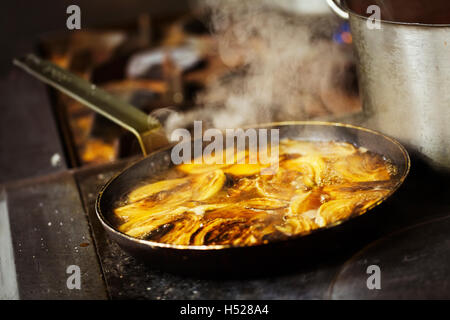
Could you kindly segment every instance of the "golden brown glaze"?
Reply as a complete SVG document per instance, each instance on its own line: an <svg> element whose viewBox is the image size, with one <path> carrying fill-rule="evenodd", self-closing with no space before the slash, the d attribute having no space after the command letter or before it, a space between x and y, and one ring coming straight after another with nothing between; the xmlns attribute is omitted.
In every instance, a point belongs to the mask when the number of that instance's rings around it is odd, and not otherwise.
<svg viewBox="0 0 450 320"><path fill-rule="evenodd" d="M169 244L190 245L252 245L308 233L315 229L330 225L352 216L364 213L368 208L383 199L394 188L396 169L388 160L366 150L344 142L313 142L289 140L281 140L279 147L279 168L270 175L262 175L260 171L268 166L260 164L237 164L238 159L249 157L248 151L235 155L235 164L182 164L167 171L157 180L138 187L131 191L124 202L114 210L121 222L117 229L131 236Z"/></svg>

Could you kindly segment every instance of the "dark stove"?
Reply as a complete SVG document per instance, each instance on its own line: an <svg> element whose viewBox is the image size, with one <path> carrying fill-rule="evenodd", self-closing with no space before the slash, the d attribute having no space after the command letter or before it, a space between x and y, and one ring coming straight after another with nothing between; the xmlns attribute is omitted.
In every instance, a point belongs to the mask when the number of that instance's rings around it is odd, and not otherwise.
<svg viewBox="0 0 450 320"><path fill-rule="evenodd" d="M449 174L429 168L418 159L414 159L411 174L403 186L382 209L385 223L376 227L376 232L368 236L365 241L358 240L328 257L319 257L316 262L286 274L277 274L265 277L232 279L212 278L203 279L176 275L153 269L130 256L107 237L95 215L94 204L98 191L105 182L135 159L130 159L112 164L72 170L65 170L40 177L6 184L7 212L2 212L2 221L8 214L11 233L10 243L16 268L6 268L3 261L1 273L3 279L9 279L9 294L14 296L14 277L19 297L23 299L77 299L263 299L396 298L450 298L449 276L450 242L450 222ZM69 265L79 265L82 277L81 290L69 290L66 285L67 277L66 270ZM367 267L374 264L381 268L382 290L367 290Z"/></svg>

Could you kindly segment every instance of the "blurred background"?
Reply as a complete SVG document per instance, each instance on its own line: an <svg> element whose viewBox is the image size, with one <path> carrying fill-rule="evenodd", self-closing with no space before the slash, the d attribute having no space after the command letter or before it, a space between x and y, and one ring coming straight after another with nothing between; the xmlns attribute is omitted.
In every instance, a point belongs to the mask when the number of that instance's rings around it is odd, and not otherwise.
<svg viewBox="0 0 450 320"><path fill-rule="evenodd" d="M103 164L138 155L140 151L134 137L106 119L73 100L48 88L12 66L12 58L33 52L83 77L159 119L169 135L173 129L181 127L191 129L194 120L204 120L204 127L229 128L274 121L318 119L334 119L340 115L360 111L360 103L352 50L352 38L347 25L332 14L324 0L242 1L146 1L142 0L120 1L45 1L38 2L20 1L2 3L1 17L3 46L0 55L0 93L2 97L0 107L0 183L80 167ZM77 4L81 10L81 30L67 30L67 6Z"/></svg>

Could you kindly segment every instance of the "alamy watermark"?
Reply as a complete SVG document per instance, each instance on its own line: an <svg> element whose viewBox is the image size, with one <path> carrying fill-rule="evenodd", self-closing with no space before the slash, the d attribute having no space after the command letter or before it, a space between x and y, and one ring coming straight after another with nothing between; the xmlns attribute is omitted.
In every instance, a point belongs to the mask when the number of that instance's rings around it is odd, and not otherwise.
<svg viewBox="0 0 450 320"><path fill-rule="evenodd" d="M377 5L371 5L367 7L366 13L370 15L367 20L366 24L368 29L373 30L375 29L380 30L381 28L381 10L379 6Z"/></svg>
<svg viewBox="0 0 450 320"><path fill-rule="evenodd" d="M170 140L179 142L173 148L171 154L171 160L175 165L192 163L197 164L258 164L262 166L261 174L273 174L278 169L279 161L279 129L252 128L246 129L241 128L221 130L213 128L203 131L202 121L194 121L194 126L193 149L191 145L192 135L188 130L180 128L173 131ZM249 151L247 156L239 157L245 149ZM210 142L209 144L204 147L204 142Z"/></svg>
<svg viewBox="0 0 450 320"><path fill-rule="evenodd" d="M81 10L79 6L77 5L69 5L66 10L66 13L69 14L69 15L66 21L66 27L70 30L77 30L81 29Z"/></svg>
<svg viewBox="0 0 450 320"><path fill-rule="evenodd" d="M366 273L371 275L367 278L366 284L368 289L371 290L377 289L380 290L381 288L381 270L379 266L377 265L371 265L367 267Z"/></svg>
<svg viewBox="0 0 450 320"><path fill-rule="evenodd" d="M66 284L67 288L71 290L75 289L80 290L81 288L81 271L79 266L75 265L69 265L66 270L66 273L71 275L66 279Z"/></svg>

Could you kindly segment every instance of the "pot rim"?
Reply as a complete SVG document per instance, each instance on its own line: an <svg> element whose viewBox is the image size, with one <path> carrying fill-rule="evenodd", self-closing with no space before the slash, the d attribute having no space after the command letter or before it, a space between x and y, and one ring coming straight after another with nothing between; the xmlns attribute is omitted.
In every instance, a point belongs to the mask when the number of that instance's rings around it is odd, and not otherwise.
<svg viewBox="0 0 450 320"><path fill-rule="evenodd" d="M409 27L419 27L436 28L440 28L445 27L450 28L450 23L444 24L440 24L420 23L404 22L387 20L381 19L375 19L375 21L379 21L379 22L387 24L404 26ZM345 12L349 14L349 18L354 17L365 20L368 20L368 17L362 15L357 13L348 7L347 2L346 0L331 0L337 2L338 1L340 5Z"/></svg>

